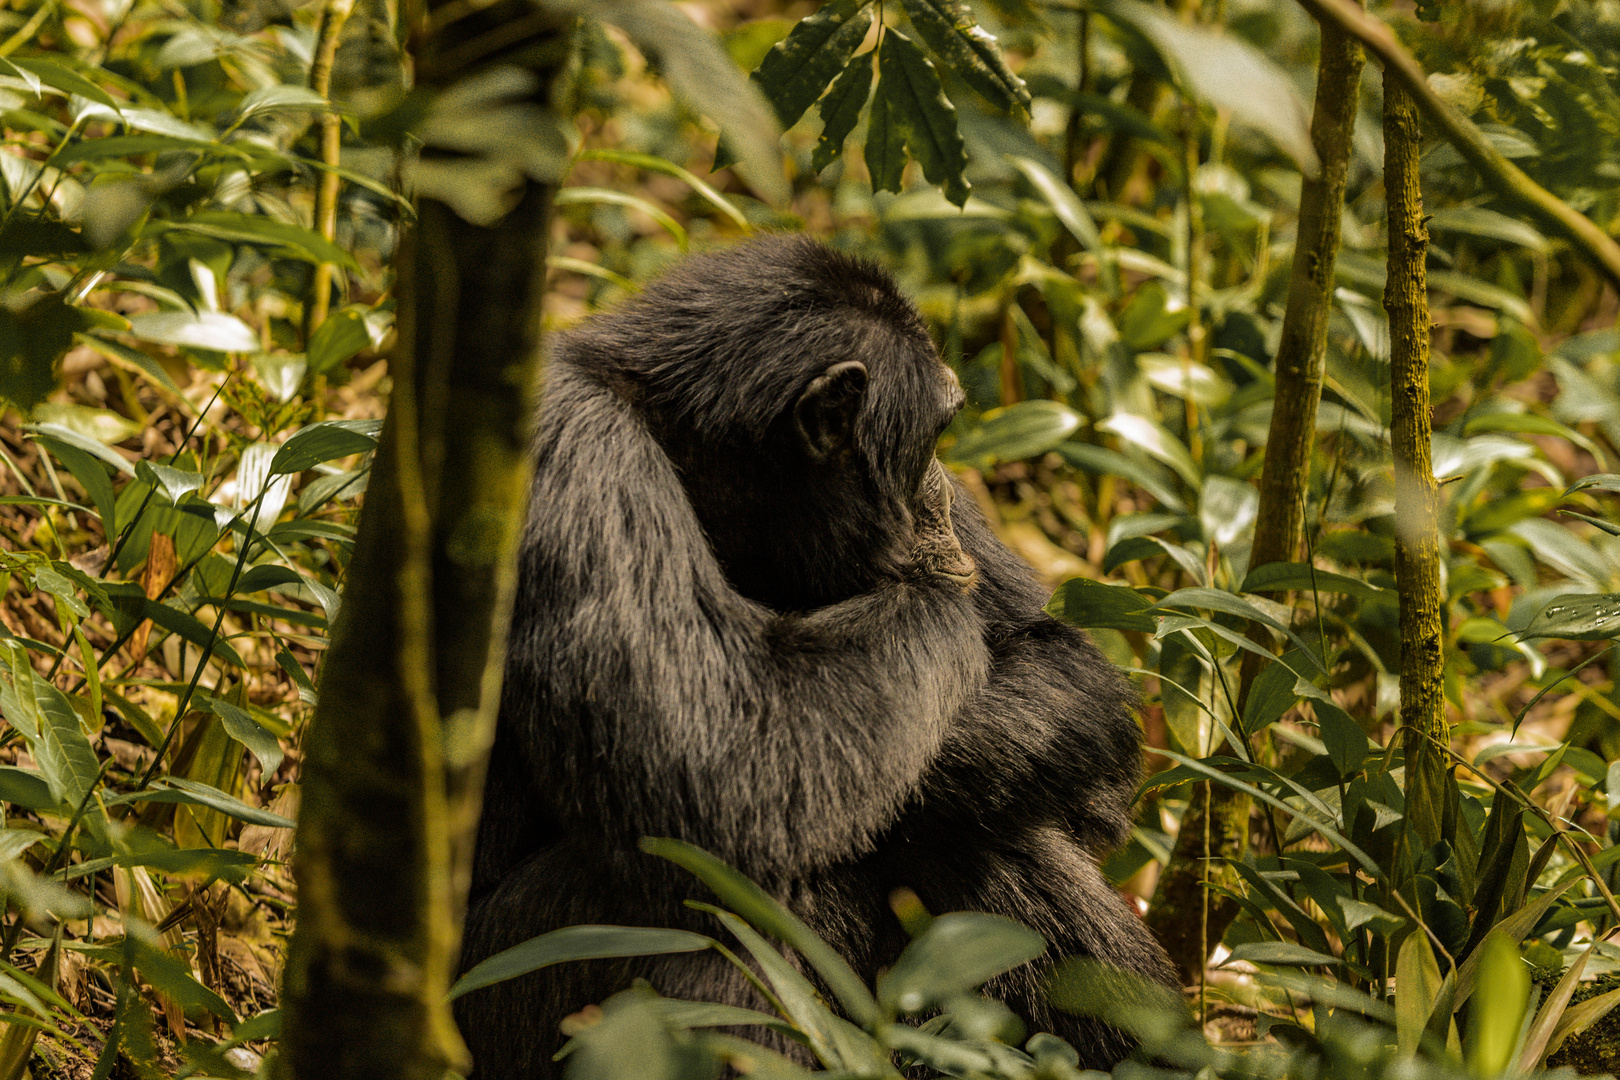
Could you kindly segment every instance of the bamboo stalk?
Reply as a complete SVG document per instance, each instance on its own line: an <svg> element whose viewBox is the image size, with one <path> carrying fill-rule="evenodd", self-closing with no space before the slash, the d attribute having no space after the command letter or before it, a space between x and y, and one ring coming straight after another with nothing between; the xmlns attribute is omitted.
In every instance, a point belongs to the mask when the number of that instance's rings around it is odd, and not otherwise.
<svg viewBox="0 0 1620 1080"><path fill-rule="evenodd" d="M1386 67L1384 116L1385 180L1389 236L1388 274L1383 301L1390 323L1392 412L1391 433L1395 476L1396 542L1395 566L1399 592L1401 725L1405 732L1407 815L1425 846L1440 840L1444 766L1437 748L1449 742L1443 699L1442 597L1438 535L1438 488L1432 471L1429 371L1430 331L1425 262L1428 244L1418 173L1421 138L1417 106L1392 69Z"/></svg>
<svg viewBox="0 0 1620 1080"><path fill-rule="evenodd" d="M321 175L316 191L313 226L327 241L335 240L337 207L342 182L334 170L340 163L342 118L330 108L320 116L322 161L329 167ZM354 0L329 0L323 12L310 74L310 87L330 103L330 82L336 54L344 27L353 10ZM335 265L321 262L315 269L309 308L305 320L306 335L314 332L329 314L330 297Z"/></svg>

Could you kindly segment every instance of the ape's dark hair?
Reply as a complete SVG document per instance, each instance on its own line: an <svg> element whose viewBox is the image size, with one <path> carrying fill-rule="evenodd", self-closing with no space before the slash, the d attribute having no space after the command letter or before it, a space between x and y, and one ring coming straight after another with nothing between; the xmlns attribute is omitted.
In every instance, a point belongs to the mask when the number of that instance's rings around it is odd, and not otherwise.
<svg viewBox="0 0 1620 1080"><path fill-rule="evenodd" d="M1107 1067L1130 1050L1118 1031L1050 1009L1041 985L1055 958L1088 955L1161 981L1171 977L1163 953L1097 869L1093 857L1123 839L1141 762L1126 684L1083 634L1051 621L1032 573L998 542L966 496L955 500L955 542L978 566L972 591L920 559L936 437L961 403L961 391L889 275L802 238L773 237L689 260L622 307L558 338L548 369L499 731L485 791L463 965L562 925L600 923L715 929L681 903L702 890L683 873L635 849L640 835L679 836L729 861L787 903L872 979L905 944L886 898L906 885L934 912L974 908L1018 918L1048 937L1049 954L990 987L1031 1025L1071 1040L1087 1065ZM716 955L559 965L460 999L457 1013L483 1080L553 1077L560 1019L646 976L666 996L759 1006L750 984Z"/></svg>

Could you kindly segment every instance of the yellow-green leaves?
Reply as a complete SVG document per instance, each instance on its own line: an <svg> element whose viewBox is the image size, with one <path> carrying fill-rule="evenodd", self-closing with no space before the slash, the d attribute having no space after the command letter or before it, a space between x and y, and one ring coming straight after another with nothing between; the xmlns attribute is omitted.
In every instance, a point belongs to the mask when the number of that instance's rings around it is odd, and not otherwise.
<svg viewBox="0 0 1620 1080"><path fill-rule="evenodd" d="M1528 1002L1530 986L1529 973L1511 937L1494 931L1485 940L1481 949L1478 989L1474 995L1469 1026L1468 1064L1475 1075L1487 1079L1500 1076L1508 1066L1519 1041L1520 1031Z"/></svg>

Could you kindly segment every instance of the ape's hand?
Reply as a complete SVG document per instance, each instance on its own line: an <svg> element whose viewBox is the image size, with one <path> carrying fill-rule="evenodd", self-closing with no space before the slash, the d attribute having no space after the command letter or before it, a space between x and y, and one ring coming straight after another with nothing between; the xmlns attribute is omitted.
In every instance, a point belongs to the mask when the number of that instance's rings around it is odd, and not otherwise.
<svg viewBox="0 0 1620 1080"><path fill-rule="evenodd" d="M926 575L947 579L970 591L977 583L977 565L962 548L954 529L951 516L952 485L944 466L935 459L920 485L913 511L914 520L913 563L916 570Z"/></svg>

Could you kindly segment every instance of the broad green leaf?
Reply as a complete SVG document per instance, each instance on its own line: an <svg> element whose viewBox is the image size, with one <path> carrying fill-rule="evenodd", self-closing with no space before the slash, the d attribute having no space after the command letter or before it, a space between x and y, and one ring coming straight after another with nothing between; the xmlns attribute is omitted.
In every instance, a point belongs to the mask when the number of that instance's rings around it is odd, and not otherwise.
<svg viewBox="0 0 1620 1080"><path fill-rule="evenodd" d="M1586 1031L1620 1005L1620 987L1568 1007L1559 1020L1546 1047L1545 1054L1549 1056L1557 1052L1567 1038Z"/></svg>
<svg viewBox="0 0 1620 1080"><path fill-rule="evenodd" d="M900 192L906 163L904 136L896 120L897 105L893 96L900 91L885 78L880 78L872 92L867 134L864 150L864 159L874 192L881 191Z"/></svg>
<svg viewBox="0 0 1620 1080"><path fill-rule="evenodd" d="M102 523L104 536L111 538L118 534L120 526L116 511L117 501L102 455L88 452L85 447L58 435L46 434L55 425L42 425L42 429L34 434L35 439L52 453L84 488L95 508Z"/></svg>
<svg viewBox="0 0 1620 1080"><path fill-rule="evenodd" d="M153 987L176 1000L186 1010L204 1010L232 1025L238 1020L235 1012L219 995L205 986L194 977L187 962L169 954L157 944L155 937L149 941L144 934L131 933L126 937L125 948L129 950L134 965Z"/></svg>
<svg viewBox="0 0 1620 1080"><path fill-rule="evenodd" d="M34 408L30 417L35 423L60 425L98 443L114 445L140 433L145 429L142 425L109 410L71 404L62 404L46 402Z"/></svg>
<svg viewBox="0 0 1620 1080"><path fill-rule="evenodd" d="M1110 449L1072 440L1056 447L1055 451L1073 466L1098 475L1122 477L1134 484L1167 508L1180 513L1186 509L1186 504L1173 489L1174 480L1157 467Z"/></svg>
<svg viewBox="0 0 1620 1080"><path fill-rule="evenodd" d="M200 473L179 469L142 459L135 463L137 477L152 485L155 490L161 491L171 504L179 504L188 493L200 490L204 480Z"/></svg>
<svg viewBox="0 0 1620 1080"><path fill-rule="evenodd" d="M1103 0L1095 7L1114 22L1133 28L1160 54L1185 92L1231 114L1233 121L1263 133L1307 174L1315 174L1320 165L1310 138L1308 114L1289 76L1262 53L1239 38L1183 23L1162 8L1135 0Z"/></svg>
<svg viewBox="0 0 1620 1080"><path fill-rule="evenodd" d="M1028 157L1012 156L1008 159L1025 177L1050 207L1060 222L1085 250L1101 255L1106 251L1097 227L1089 212L1071 187L1063 183L1048 169L1038 161ZM915 3L925 3L927 0L911 0Z"/></svg>
<svg viewBox="0 0 1620 1080"><path fill-rule="evenodd" d="M1004 111L1028 110L1032 97L1023 82L1007 65L996 39L978 25L970 8L959 0L903 0L903 6L919 36L953 73L964 80L989 102Z"/></svg>
<svg viewBox="0 0 1620 1080"><path fill-rule="evenodd" d="M275 476L299 473L324 462L371 451L376 448L375 423L364 421L324 421L303 427L276 451L269 467L269 474Z"/></svg>
<svg viewBox="0 0 1620 1080"><path fill-rule="evenodd" d="M849 64L835 79L818 104L818 110L823 121L823 128L812 153L811 169L819 174L841 156L845 142L855 127L871 92L874 74L872 64L873 57L869 54Z"/></svg>
<svg viewBox="0 0 1620 1080"><path fill-rule="evenodd" d="M67 304L61 292L21 294L13 291L0 306L0 399L12 402L25 414L41 403L56 386L56 365L72 345L75 333L90 329L92 325L81 309Z"/></svg>
<svg viewBox="0 0 1620 1080"><path fill-rule="evenodd" d="M167 311L136 315L131 319L132 333L138 338L155 343L225 352L251 353L260 351L261 345L258 335L237 317L225 313L206 311L196 313L184 311Z"/></svg>
<svg viewBox="0 0 1620 1080"><path fill-rule="evenodd" d="M284 110L326 111L334 108L332 104L311 88L301 85L282 84L262 87L245 95L237 105L238 120L244 120L258 112Z"/></svg>
<svg viewBox="0 0 1620 1080"><path fill-rule="evenodd" d="M1110 574L1121 565L1132 561L1167 554L1195 581L1202 583L1206 580L1206 570L1194 554L1178 544L1152 536L1137 536L1124 538L1109 548L1105 556L1103 567L1104 574Z"/></svg>
<svg viewBox="0 0 1620 1080"><path fill-rule="evenodd" d="M1492 932L1479 949L1481 954L1478 988L1471 1001L1468 1029L1468 1063L1474 1075L1485 1078L1501 1076L1512 1061L1528 1002L1530 987L1528 970L1513 939L1499 932Z"/></svg>
<svg viewBox="0 0 1620 1080"><path fill-rule="evenodd" d="M888 99L888 119L930 183L941 187L947 199L959 207L966 203L970 187L964 175L967 162L965 147L958 129L955 109L946 96L935 67L912 41L890 27L885 31L879 51L880 91Z"/></svg>
<svg viewBox="0 0 1620 1080"><path fill-rule="evenodd" d="M30 671L41 720L39 738L31 743L37 763L56 800L76 807L92 789L100 775L100 764L81 728L78 714L62 691Z"/></svg>
<svg viewBox="0 0 1620 1080"><path fill-rule="evenodd" d="M370 344L370 335L364 318L365 308L350 306L333 313L309 337L307 352L307 369L310 375L324 375L336 369Z"/></svg>
<svg viewBox="0 0 1620 1080"><path fill-rule="evenodd" d="M1180 439L1159 424L1140 416L1123 412L1117 412L1098 425L1098 429L1117 435L1126 443L1169 465L1196 491L1203 485L1201 471Z"/></svg>
<svg viewBox="0 0 1620 1080"><path fill-rule="evenodd" d="M1063 623L1084 628L1107 628L1152 633L1158 629L1157 620L1148 613L1153 606L1152 601L1127 586L1112 586L1082 578L1074 578L1060 586L1046 606L1045 611Z"/></svg>
<svg viewBox="0 0 1620 1080"><path fill-rule="evenodd" d="M1081 425L1081 418L1069 407L1051 400L1027 400L986 414L979 426L961 438L947 453L947 459L954 462L983 464L1037 457L1063 444Z"/></svg>
<svg viewBox="0 0 1620 1080"><path fill-rule="evenodd" d="M730 908L750 923L789 945L812 967L835 996L850 1019L862 1026L870 1025L877 1017L876 1004L867 988L845 960L798 919L737 871L701 849L677 840L645 837L639 844L642 850L675 863L696 875Z"/></svg>
<svg viewBox="0 0 1620 1080"><path fill-rule="evenodd" d="M452 987L448 996L452 1000L472 991L559 963L582 960L692 952L710 948L715 941L705 936L681 930L595 925L582 925L568 927L535 937L485 959L463 974Z"/></svg>
<svg viewBox="0 0 1620 1080"><path fill-rule="evenodd" d="M1370 743L1361 725L1336 705L1316 700L1313 705L1322 741L1326 747L1331 761L1341 777L1346 778L1353 776L1369 753Z"/></svg>
<svg viewBox="0 0 1620 1080"><path fill-rule="evenodd" d="M61 804L52 793L50 785L38 771L9 766L0 766L0 801L30 810L41 811L56 811Z"/></svg>
<svg viewBox="0 0 1620 1080"><path fill-rule="evenodd" d="M1431 232L1453 232L1500 240L1536 251L1546 251L1548 240L1535 228L1521 219L1480 207L1451 206L1434 209L1428 221Z"/></svg>
<svg viewBox="0 0 1620 1080"><path fill-rule="evenodd" d="M262 564L248 568L236 584L235 593L249 593L263 591L286 585L302 585L306 579L300 573L288 567L274 564Z"/></svg>
<svg viewBox="0 0 1620 1080"><path fill-rule="evenodd" d="M139 350L86 333L79 333L73 338L77 344L88 346L123 368L137 370L157 384L172 393L178 394L179 390L169 374L154 358Z"/></svg>
<svg viewBox="0 0 1620 1080"><path fill-rule="evenodd" d="M1398 1049L1402 1056L1410 1056L1416 1053L1428 1023L1430 1012L1441 987L1441 974L1426 935L1420 927L1408 935L1398 953L1396 979L1403 992L1396 995L1395 1006Z"/></svg>
<svg viewBox="0 0 1620 1080"><path fill-rule="evenodd" d="M147 230L158 233L174 230L190 232L229 242L271 246L294 257L313 263L333 263L357 274L361 269L349 252L311 229L259 215L226 211L202 211L176 221L153 222Z"/></svg>
<svg viewBox="0 0 1620 1080"><path fill-rule="evenodd" d="M752 76L770 101L783 128L791 128L835 78L846 74L856 50L867 36L873 21L871 0L832 0L813 14L799 21L788 35L768 52Z"/></svg>
<svg viewBox="0 0 1620 1080"><path fill-rule="evenodd" d="M1262 964L1294 966L1338 966L1344 962L1338 958L1291 942L1254 942L1236 945L1231 949L1230 960Z"/></svg>
<svg viewBox="0 0 1620 1080"><path fill-rule="evenodd" d="M1293 631L1242 598L1216 589L1195 587L1178 590L1159 601L1157 608L1161 609L1178 607L1203 608L1258 622L1284 635L1321 670L1322 665L1320 660Z"/></svg>
<svg viewBox="0 0 1620 1080"><path fill-rule="evenodd" d="M1604 640L1620 637L1620 594L1573 594L1556 597L1548 603L1517 636L1520 640L1535 638L1559 638L1571 640Z"/></svg>
<svg viewBox="0 0 1620 1080"><path fill-rule="evenodd" d="M284 753L276 736L258 723L246 710L216 697L209 697L202 703L219 717L228 735L246 747L260 763L263 776L267 778L272 777L284 759Z"/></svg>
<svg viewBox="0 0 1620 1080"><path fill-rule="evenodd" d="M1247 593L1259 593L1293 591L1349 595L1363 601L1392 604L1397 600L1392 591L1343 575L1317 568L1305 563L1270 563L1255 568L1244 578L1240 591Z"/></svg>
<svg viewBox="0 0 1620 1080"><path fill-rule="evenodd" d="M116 111L120 104L102 88L56 60L34 57L8 57L11 66L23 70L36 78L42 83L65 95L77 95Z"/></svg>
<svg viewBox="0 0 1620 1080"><path fill-rule="evenodd" d="M1528 303L1523 297L1496 285L1456 271L1432 270L1427 273L1428 284L1433 290L1484 306L1498 309L1526 325L1534 325L1537 321Z"/></svg>
<svg viewBox="0 0 1620 1080"><path fill-rule="evenodd" d="M1299 679L1295 671L1284 663L1272 661L1263 668L1252 684L1244 705L1243 728L1245 733L1252 734L1275 722L1300 699L1295 689Z"/></svg>
<svg viewBox="0 0 1620 1080"><path fill-rule="evenodd" d="M887 1013L917 1013L976 988L996 976L1037 958L1047 949L1042 935L1008 918L983 913L961 912L938 915L905 949L892 968L878 982L879 1003Z"/></svg>

